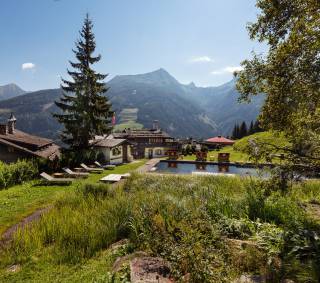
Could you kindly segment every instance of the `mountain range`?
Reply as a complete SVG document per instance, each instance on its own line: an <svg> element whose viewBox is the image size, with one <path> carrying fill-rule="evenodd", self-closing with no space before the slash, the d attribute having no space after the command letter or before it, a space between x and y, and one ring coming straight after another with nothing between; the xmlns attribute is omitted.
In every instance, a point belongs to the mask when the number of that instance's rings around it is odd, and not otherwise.
<svg viewBox="0 0 320 283"><path fill-rule="evenodd" d="M163 68L146 74L116 76L107 83L109 89L105 95L110 99L117 118L118 123L138 123L148 128L152 126L153 120L159 120L160 127L175 137L189 137L206 138L217 134L230 135L235 122L249 121L256 119L264 99L264 96L258 96L249 104L239 104L237 100L239 95L235 87L235 79L219 87L197 87L194 83L188 84L181 84ZM17 127L26 132L57 140L61 127L50 114L59 111L53 102L58 100L62 93L62 89L52 89L26 93L18 87L12 84L13 87L0 87L0 116L13 111L17 119ZM134 113L134 115L124 115L124 113Z"/></svg>
<svg viewBox="0 0 320 283"><path fill-rule="evenodd" d="M2 86L0 86L0 101L12 98L18 96L19 96L26 93L26 91L22 90L20 87L15 84L11 83L13 84L9 84Z"/></svg>

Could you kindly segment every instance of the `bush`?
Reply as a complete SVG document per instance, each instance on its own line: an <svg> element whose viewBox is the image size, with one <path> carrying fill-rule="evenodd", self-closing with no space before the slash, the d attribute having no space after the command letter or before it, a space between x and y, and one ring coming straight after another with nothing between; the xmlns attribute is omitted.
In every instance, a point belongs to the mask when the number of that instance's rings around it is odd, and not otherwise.
<svg viewBox="0 0 320 283"><path fill-rule="evenodd" d="M78 164L84 163L88 163L88 164L92 163L97 160L97 152L93 150L82 150L74 151L66 149L64 149L61 156L60 163L60 167L76 167L80 165Z"/></svg>
<svg viewBox="0 0 320 283"><path fill-rule="evenodd" d="M5 189L12 186L23 183L24 181L28 181L34 179L38 174L38 168L35 162L33 161L20 160L15 163L9 164L7 164L0 162L0 190Z"/></svg>

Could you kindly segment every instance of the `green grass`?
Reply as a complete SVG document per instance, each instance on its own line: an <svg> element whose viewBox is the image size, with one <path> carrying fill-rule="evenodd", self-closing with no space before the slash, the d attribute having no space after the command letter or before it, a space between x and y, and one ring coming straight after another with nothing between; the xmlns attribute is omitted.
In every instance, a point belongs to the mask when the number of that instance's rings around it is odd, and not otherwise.
<svg viewBox="0 0 320 283"><path fill-rule="evenodd" d="M309 215L305 209L311 201L315 203L320 200L320 183L315 181L294 185L285 196L276 190L268 190L263 180L216 177L168 176L150 174L146 175L134 174L123 186L113 187L89 183L73 190L62 193L56 201L54 208L30 229L18 232L11 248L0 255L0 282L110 282L109 273L116 257L109 248L111 244L120 239L126 238L130 239L130 248L123 253L129 253L135 250L143 250L151 255L164 257L171 263L172 273L177 279L187 273L191 276L191 282L231 282L244 273L260 274L264 272L273 276L278 283L284 278L289 278L297 282L317 282L320 277L317 273L318 259L310 255L319 253L319 247L312 241L314 233L320 232L320 227ZM21 264L21 272L9 273L6 269L13 264ZM235 248L234 239L247 241L255 244ZM300 252L305 256L301 262L298 256ZM277 264L281 259L282 265ZM306 253L310 258L305 258Z"/></svg>
<svg viewBox="0 0 320 283"><path fill-rule="evenodd" d="M219 150L213 150L208 152L208 161L212 161L217 162L218 160L218 153L230 153L230 161L233 162L250 162L249 157L247 154L240 151L236 151L232 146L227 146ZM196 155L192 155L185 156L184 155L183 160L188 160L192 161L196 160Z"/></svg>
<svg viewBox="0 0 320 283"><path fill-rule="evenodd" d="M143 125L134 121L129 121L127 122L115 125L114 130L116 132L123 131L125 129L142 129L143 127Z"/></svg>
<svg viewBox="0 0 320 283"><path fill-rule="evenodd" d="M101 174L90 174L89 178L85 180L78 180L69 186L41 186L39 181L33 181L29 182L9 188L9 189L0 191L0 235L8 228L22 220L25 217L31 214L38 209L45 207L57 200L64 192L73 191L82 184L87 183L97 183L101 177L110 174L122 174L136 169L143 164L143 160L138 162L123 165L115 167L115 170L106 170Z"/></svg>
<svg viewBox="0 0 320 283"><path fill-rule="evenodd" d="M253 139L254 140L259 143L267 143L272 145L283 146L289 145L285 138L282 134L277 134L269 132L260 132L243 138L239 140L237 140L233 146L228 146L224 147L218 151L214 150L208 152L208 161L213 161L218 162L218 153L230 153L230 162L241 162L245 163L248 162L252 162L248 154L249 150L249 140ZM192 155L184 156L183 160L188 160L192 161L196 160L196 155ZM273 162L278 163L279 159L273 157ZM262 159L261 162L266 162L266 160ZM270 152L274 148L270 147Z"/></svg>

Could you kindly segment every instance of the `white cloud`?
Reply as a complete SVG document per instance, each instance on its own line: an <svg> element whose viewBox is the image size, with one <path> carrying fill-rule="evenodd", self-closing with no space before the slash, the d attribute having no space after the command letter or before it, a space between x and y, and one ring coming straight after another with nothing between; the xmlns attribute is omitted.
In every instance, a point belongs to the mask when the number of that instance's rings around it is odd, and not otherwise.
<svg viewBox="0 0 320 283"><path fill-rule="evenodd" d="M23 63L22 66L22 70L26 70L33 69L36 67L34 63Z"/></svg>
<svg viewBox="0 0 320 283"><path fill-rule="evenodd" d="M243 67L239 66L228 66L222 69L216 70L211 72L211 74L216 75L229 74L227 73L233 74L234 72L238 72L243 70Z"/></svg>
<svg viewBox="0 0 320 283"><path fill-rule="evenodd" d="M208 63L213 62L215 61L208 56L200 56L198 57L194 57L189 60L190 63Z"/></svg>

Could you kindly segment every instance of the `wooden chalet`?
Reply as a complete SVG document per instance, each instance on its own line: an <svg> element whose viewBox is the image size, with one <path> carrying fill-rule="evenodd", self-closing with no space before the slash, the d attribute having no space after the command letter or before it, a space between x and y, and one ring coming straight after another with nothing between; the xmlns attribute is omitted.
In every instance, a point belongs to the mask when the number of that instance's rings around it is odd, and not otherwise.
<svg viewBox="0 0 320 283"><path fill-rule="evenodd" d="M28 134L19 130L15 129L16 119L12 113L7 121L0 121L0 160L4 162L9 163L15 162L19 159L38 158L42 158L52 160L60 156L60 147L53 142L52 140Z"/></svg>
<svg viewBox="0 0 320 283"><path fill-rule="evenodd" d="M153 129L146 129L136 130L126 129L122 132L112 134L113 138L118 139L125 139L129 141L132 145L132 154L135 159L148 158L152 158L163 157L168 155L168 151L173 150L177 150L180 144L173 138L165 132L158 128L157 123L154 123Z"/></svg>
<svg viewBox="0 0 320 283"><path fill-rule="evenodd" d="M109 137L96 137L94 141L92 141L93 148L99 153L103 154L105 164L109 164L117 165L119 164L131 162L133 159L131 152L131 144L126 140L128 139L116 139L111 136L107 136Z"/></svg>

